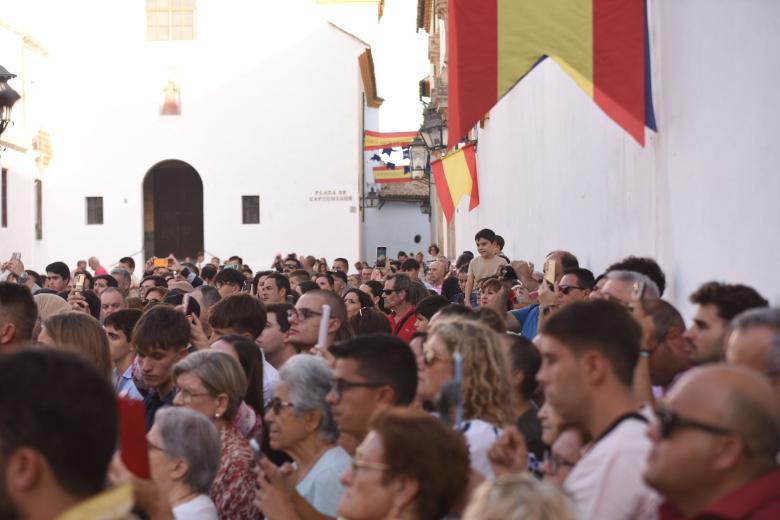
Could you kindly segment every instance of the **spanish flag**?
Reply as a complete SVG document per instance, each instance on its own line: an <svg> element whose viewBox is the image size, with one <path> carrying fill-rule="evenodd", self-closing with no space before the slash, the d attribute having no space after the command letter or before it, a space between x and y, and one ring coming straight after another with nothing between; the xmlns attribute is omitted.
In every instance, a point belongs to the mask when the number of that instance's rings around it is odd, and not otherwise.
<svg viewBox="0 0 780 520"><path fill-rule="evenodd" d="M476 151L473 144L468 145L449 154L442 159L431 163L438 198L448 224L452 219L456 207L464 196L470 197L469 211L473 209L479 204L479 197L477 171Z"/></svg>
<svg viewBox="0 0 780 520"><path fill-rule="evenodd" d="M403 166L397 166L392 168L384 166L373 167L373 172L374 182L378 184L403 183L413 181L411 173L405 173L405 170Z"/></svg>
<svg viewBox="0 0 780 520"><path fill-rule="evenodd" d="M449 76L449 147L453 146L518 82L546 57L554 59L596 103L611 118L643 146L644 142L644 126L656 130L652 106L646 0L449 0L448 52Z"/></svg>
<svg viewBox="0 0 780 520"><path fill-rule="evenodd" d="M385 149L400 146L407 146L413 141L418 134L418 131L404 132L393 132L385 133L366 130L364 133L364 150Z"/></svg>

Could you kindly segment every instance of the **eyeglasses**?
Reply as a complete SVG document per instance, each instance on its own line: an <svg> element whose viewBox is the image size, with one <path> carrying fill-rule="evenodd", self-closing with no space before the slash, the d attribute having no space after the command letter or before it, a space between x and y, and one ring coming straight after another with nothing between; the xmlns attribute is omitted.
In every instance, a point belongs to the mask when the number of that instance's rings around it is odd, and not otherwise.
<svg viewBox="0 0 780 520"><path fill-rule="evenodd" d="M351 465L352 470L353 474L356 474L358 470L362 469L367 470L388 471L392 468L387 464L375 462L363 461L358 461L355 459L353 459Z"/></svg>
<svg viewBox="0 0 780 520"><path fill-rule="evenodd" d="M546 451L544 454L544 458L543 462L544 466L544 472L549 475L556 475L561 468L566 467L573 467L575 463L564 458L559 454Z"/></svg>
<svg viewBox="0 0 780 520"><path fill-rule="evenodd" d="M314 316L322 316L322 312L320 312L305 308L300 309L291 309L287 311L288 320L295 318L302 322Z"/></svg>
<svg viewBox="0 0 780 520"><path fill-rule="evenodd" d="M351 382L341 379L334 379L331 383L332 387L331 391L332 391L337 402L341 401L344 392L350 389L363 387L368 388L376 388L387 385L386 383L373 381L365 382Z"/></svg>
<svg viewBox="0 0 780 520"><path fill-rule="evenodd" d="M178 394L181 398L182 402L186 403L190 403L193 398L203 396L210 396L211 394L207 392L193 392L187 389L181 388Z"/></svg>
<svg viewBox="0 0 780 520"><path fill-rule="evenodd" d="M431 366L436 360L445 361L449 361L449 360L440 356L433 351L433 349L423 349L423 359L425 366Z"/></svg>
<svg viewBox="0 0 780 520"><path fill-rule="evenodd" d="M674 412L668 409L660 403L656 405L656 414L658 418L659 428L661 438L666 439L672 436L675 430L682 428L691 428L706 432L715 435L729 435L733 433L731 430L718 426L685 418Z"/></svg>
<svg viewBox="0 0 780 520"><path fill-rule="evenodd" d="M270 400L269 406L273 413L278 416L281 412L283 408L288 407L295 407L294 403L286 401L282 401L279 397L275 397Z"/></svg>
<svg viewBox="0 0 780 520"><path fill-rule="evenodd" d="M575 290L585 290L585 288L577 286L560 286L559 284L559 290L562 294L567 295L572 291Z"/></svg>

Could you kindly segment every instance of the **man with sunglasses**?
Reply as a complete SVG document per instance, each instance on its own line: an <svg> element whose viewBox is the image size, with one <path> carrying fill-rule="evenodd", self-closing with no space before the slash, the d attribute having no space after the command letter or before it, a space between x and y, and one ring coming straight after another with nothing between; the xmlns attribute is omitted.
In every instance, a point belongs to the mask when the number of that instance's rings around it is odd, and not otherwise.
<svg viewBox="0 0 780 520"><path fill-rule="evenodd" d="M298 350L307 352L317 344L319 330L322 314L322 308L326 303L331 309L331 316L328 326L326 344L318 347L322 349L328 349L337 341L348 339L352 335L347 318L346 308L341 298L331 291L323 290L311 290L304 294L297 302L294 309L289 310L288 317L290 327L287 341Z"/></svg>
<svg viewBox="0 0 780 520"><path fill-rule="evenodd" d="M411 299L412 279L408 276L404 274L397 274L389 277L385 281L383 293L385 307L391 311L388 316L391 322L392 333L408 343L416 330L415 325L415 309Z"/></svg>
<svg viewBox="0 0 780 520"><path fill-rule="evenodd" d="M780 446L780 407L769 383L759 374L743 367L709 365L688 372L676 383L665 400L658 407L658 421L649 428L648 435L653 444L644 474L645 481L663 495L666 501L659 509L660 520L695 519L780 519L780 471L775 463Z"/></svg>
<svg viewBox="0 0 780 520"><path fill-rule="evenodd" d="M417 389L417 364L415 356L410 347L400 339L386 334L368 334L359 336L333 346L330 351L336 358L334 369L332 390L326 397L340 431L361 442L370 430L370 420L377 410L395 406L408 406L414 399Z"/></svg>

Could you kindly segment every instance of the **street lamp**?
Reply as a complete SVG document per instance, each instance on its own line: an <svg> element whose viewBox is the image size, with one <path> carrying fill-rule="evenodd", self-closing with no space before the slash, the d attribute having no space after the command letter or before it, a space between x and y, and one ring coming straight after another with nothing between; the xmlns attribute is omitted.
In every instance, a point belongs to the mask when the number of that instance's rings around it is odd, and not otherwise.
<svg viewBox="0 0 780 520"><path fill-rule="evenodd" d="M4 132L10 121L11 110L14 104L21 96L7 84L7 81L17 76L7 71L4 67L0 66L0 135Z"/></svg>
<svg viewBox="0 0 780 520"><path fill-rule="evenodd" d="M428 166L429 154L428 148L423 140L418 137L417 136L409 146L409 154L410 162L409 164L412 178L416 180L422 179Z"/></svg>
<svg viewBox="0 0 780 520"><path fill-rule="evenodd" d="M377 207L379 200L378 195L374 188L375 187L371 187L368 193L364 195L363 200L363 208L373 208Z"/></svg>
<svg viewBox="0 0 780 520"><path fill-rule="evenodd" d="M423 124L420 129L420 134L429 150L437 150L446 148L447 131L447 127L440 113L435 108L429 107L425 111Z"/></svg>

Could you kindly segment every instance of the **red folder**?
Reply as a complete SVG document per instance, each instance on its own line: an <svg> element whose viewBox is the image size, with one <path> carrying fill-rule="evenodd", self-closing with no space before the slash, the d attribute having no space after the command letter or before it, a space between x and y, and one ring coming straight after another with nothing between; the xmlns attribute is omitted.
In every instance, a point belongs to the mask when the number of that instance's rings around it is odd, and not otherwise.
<svg viewBox="0 0 780 520"><path fill-rule="evenodd" d="M146 437L145 410L143 401L130 399L126 397L118 397L118 404L120 424L120 454L122 462L133 474L140 478L150 479L150 472L148 452Z"/></svg>

